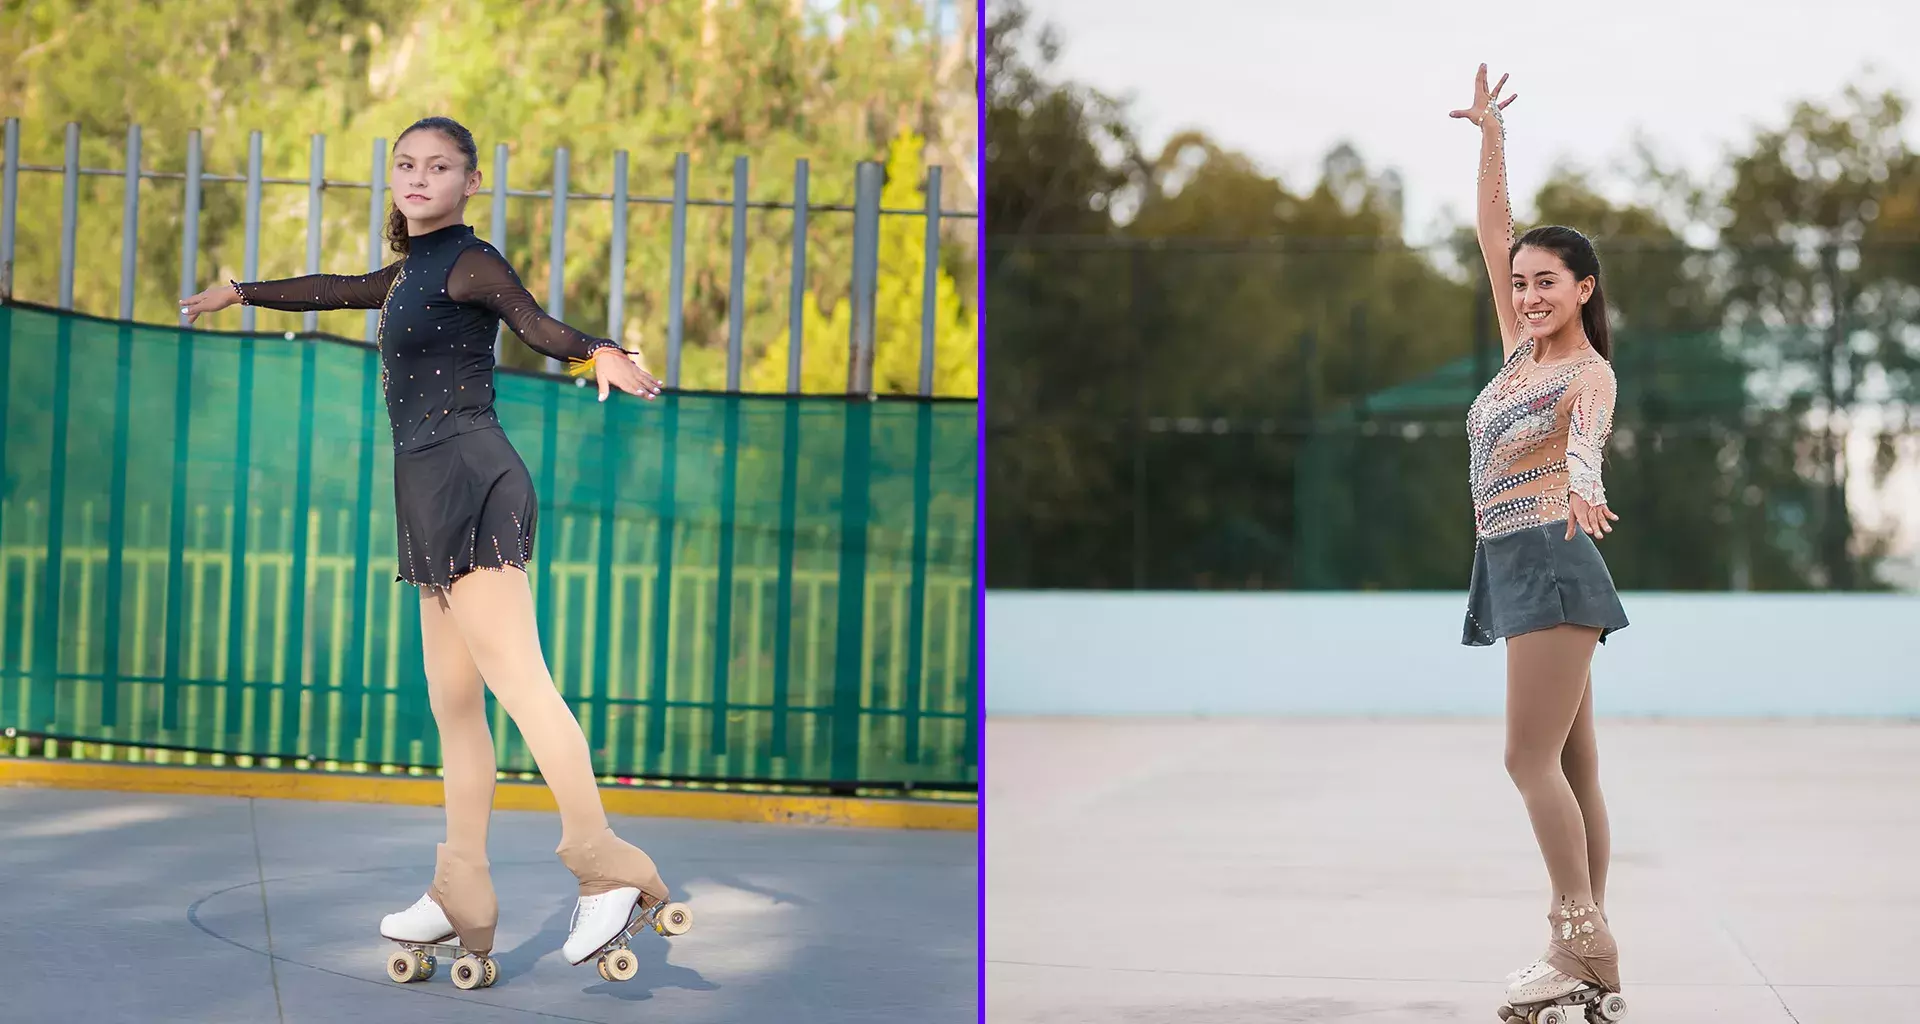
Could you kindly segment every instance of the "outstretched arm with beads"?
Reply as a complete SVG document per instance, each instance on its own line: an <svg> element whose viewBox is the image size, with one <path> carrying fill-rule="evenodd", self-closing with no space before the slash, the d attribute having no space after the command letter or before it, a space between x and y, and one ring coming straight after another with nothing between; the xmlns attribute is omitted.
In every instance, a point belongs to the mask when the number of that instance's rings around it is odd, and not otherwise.
<svg viewBox="0 0 1920 1024"><path fill-rule="evenodd" d="M455 301L481 306L500 318L528 347L551 358L568 362L572 372L592 372L599 381L601 402L614 389L651 399L659 393L659 383L641 367L637 353L627 353L614 341L587 334L549 315L525 289L510 264L489 244L472 245L458 256L448 276L448 296Z"/></svg>
<svg viewBox="0 0 1920 1024"><path fill-rule="evenodd" d="M1491 286L1503 347L1503 360L1511 356L1520 341L1520 328L1512 308L1511 257L1513 226L1504 159L1504 128L1502 112L1518 95L1499 100L1499 92L1508 78L1505 74L1490 91L1487 84L1487 65L1481 64L1475 77L1475 98L1472 107L1451 111L1450 116L1469 120L1481 129L1482 141L1477 179L1476 231Z"/></svg>
<svg viewBox="0 0 1920 1024"><path fill-rule="evenodd" d="M191 325L200 316L240 303L286 311L332 310L352 308L376 309L382 306L402 263L397 261L379 270L365 275L342 275L320 274L267 281L243 283L233 282L211 288L181 301L181 309Z"/></svg>

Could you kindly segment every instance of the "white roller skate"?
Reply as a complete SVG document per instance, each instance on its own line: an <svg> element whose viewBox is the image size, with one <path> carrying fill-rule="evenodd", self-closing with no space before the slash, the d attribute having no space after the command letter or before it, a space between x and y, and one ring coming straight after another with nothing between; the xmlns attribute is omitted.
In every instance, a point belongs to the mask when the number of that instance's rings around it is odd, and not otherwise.
<svg viewBox="0 0 1920 1024"><path fill-rule="evenodd" d="M429 980L435 973L439 956L456 957L451 971L455 985L464 990L491 986L497 978L497 966L489 955L497 921L497 905L484 859L450 854L443 843L437 847L435 878L428 892L406 910L382 917L380 934L403 947L388 957L386 968L389 978L398 983Z"/></svg>
<svg viewBox="0 0 1920 1024"><path fill-rule="evenodd" d="M1504 1024L1613 1024L1624 1019L1626 1011L1625 997L1565 973L1541 960L1507 976L1512 981L1506 993L1507 1001L1496 1013Z"/></svg>
<svg viewBox="0 0 1920 1024"><path fill-rule="evenodd" d="M664 936L682 935L692 928L692 913L684 904L667 902L670 894L653 861L644 852L620 839L609 828L585 842L563 846L556 852L579 880L580 892L562 955L575 966L598 955L598 971L606 981L627 981L636 975L639 963L629 947L630 938L645 926Z"/></svg>
<svg viewBox="0 0 1920 1024"><path fill-rule="evenodd" d="M1568 904L1550 916L1554 934L1545 958L1508 975L1507 1002L1496 1011L1503 1024L1613 1024L1625 1018L1627 1006L1619 990L1617 952L1605 917L1596 906Z"/></svg>

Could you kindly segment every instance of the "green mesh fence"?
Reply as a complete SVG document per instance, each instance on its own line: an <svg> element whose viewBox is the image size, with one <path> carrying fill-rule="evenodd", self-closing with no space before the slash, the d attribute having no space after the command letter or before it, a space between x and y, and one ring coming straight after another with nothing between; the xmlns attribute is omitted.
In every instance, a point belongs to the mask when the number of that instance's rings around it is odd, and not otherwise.
<svg viewBox="0 0 1920 1024"><path fill-rule="evenodd" d="M4 494L0 504L0 726L26 733L200 751L387 765L436 766L440 757L421 664L418 592L395 577L390 436L371 347L339 339L194 332L0 305ZM602 774L742 781L973 786L976 777L975 408L972 402L682 393L645 402L550 377L500 373L499 417L532 473L543 504L531 578L548 665L580 719ZM532 758L496 704L493 721L501 769L532 771Z"/></svg>

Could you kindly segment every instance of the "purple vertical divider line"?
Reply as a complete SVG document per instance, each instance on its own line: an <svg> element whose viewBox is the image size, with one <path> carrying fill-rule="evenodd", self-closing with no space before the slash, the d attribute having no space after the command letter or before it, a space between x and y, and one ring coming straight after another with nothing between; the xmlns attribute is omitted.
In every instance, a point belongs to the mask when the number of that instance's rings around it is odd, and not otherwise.
<svg viewBox="0 0 1920 1024"><path fill-rule="evenodd" d="M974 595L976 620L976 714L981 720L975 736L979 748L976 759L977 881L977 1015L982 1024L986 1022L986 904L987 898L986 849L987 808L986 791L987 764L985 621L984 594L986 588L985 535L986 440L984 427L986 323L985 290L986 226L984 141L986 129L985 62L986 0L976 0L976 197L976 438L976 586Z"/></svg>

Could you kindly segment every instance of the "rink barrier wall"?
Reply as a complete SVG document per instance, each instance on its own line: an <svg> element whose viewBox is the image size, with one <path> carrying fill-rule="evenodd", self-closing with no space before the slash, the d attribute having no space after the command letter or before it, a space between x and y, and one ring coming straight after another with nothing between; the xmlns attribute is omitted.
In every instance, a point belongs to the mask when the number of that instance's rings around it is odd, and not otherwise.
<svg viewBox="0 0 1920 1024"><path fill-rule="evenodd" d="M1465 593L1298 593L1030 592L995 590L985 594L985 709L997 716L1502 716L1505 702L1505 647L1462 646ZM1920 718L1920 593L1707 594L1626 592L1621 597L1630 622L1596 652L1593 667L1595 712L1609 716L1693 718Z"/></svg>
<svg viewBox="0 0 1920 1024"><path fill-rule="evenodd" d="M292 771L112 764L0 757L0 785L65 789L426 806L442 806L443 792L440 778L388 777ZM751 823L972 832L977 826L977 808L972 804L863 798L601 787L601 796L608 815L684 818ZM558 812L545 784L502 781L495 787L495 810Z"/></svg>

